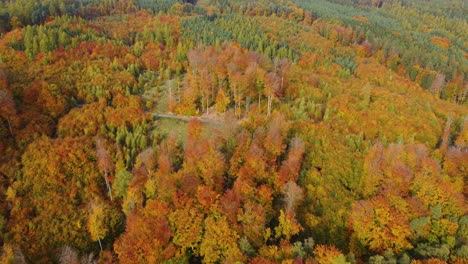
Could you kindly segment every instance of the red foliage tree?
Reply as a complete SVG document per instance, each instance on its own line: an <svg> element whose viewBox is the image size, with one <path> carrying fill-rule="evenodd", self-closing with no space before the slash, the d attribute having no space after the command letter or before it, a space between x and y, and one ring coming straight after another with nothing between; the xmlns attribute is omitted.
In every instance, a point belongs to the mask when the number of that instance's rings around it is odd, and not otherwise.
<svg viewBox="0 0 468 264"><path fill-rule="evenodd" d="M144 208L136 212L136 214L128 217L126 230L114 244L114 248L120 261L124 263L161 263L171 258L175 253L175 248L170 242L173 234L167 217L170 211L169 205L165 202L154 200L150 200Z"/></svg>

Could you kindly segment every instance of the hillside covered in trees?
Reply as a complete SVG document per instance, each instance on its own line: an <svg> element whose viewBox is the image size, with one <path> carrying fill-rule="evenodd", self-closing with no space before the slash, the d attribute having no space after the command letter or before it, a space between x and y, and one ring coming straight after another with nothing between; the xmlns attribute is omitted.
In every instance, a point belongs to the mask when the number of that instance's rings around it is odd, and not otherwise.
<svg viewBox="0 0 468 264"><path fill-rule="evenodd" d="M206 263L417 264L468 263L468 47L467 9L465 0L138 0L0 0L0 263Z"/></svg>

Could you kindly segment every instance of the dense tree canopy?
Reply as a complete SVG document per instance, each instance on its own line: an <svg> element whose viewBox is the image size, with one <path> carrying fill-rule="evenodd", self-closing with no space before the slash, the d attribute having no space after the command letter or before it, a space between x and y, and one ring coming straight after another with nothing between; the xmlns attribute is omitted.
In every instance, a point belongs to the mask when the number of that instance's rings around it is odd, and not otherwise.
<svg viewBox="0 0 468 264"><path fill-rule="evenodd" d="M467 179L468 175L468 104L466 48L467 31L464 1L272 0L208 0L190 1L168 0L9 0L0 2L0 263L414 263L467 263L468 255Z"/></svg>

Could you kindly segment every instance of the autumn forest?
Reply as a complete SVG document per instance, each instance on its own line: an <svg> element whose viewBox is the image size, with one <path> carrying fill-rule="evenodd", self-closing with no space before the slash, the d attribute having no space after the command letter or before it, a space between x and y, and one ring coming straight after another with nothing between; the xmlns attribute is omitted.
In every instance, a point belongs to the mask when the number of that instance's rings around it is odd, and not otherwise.
<svg viewBox="0 0 468 264"><path fill-rule="evenodd" d="M468 11L465 0L26 0L0 0L0 263L56 263L60 264L149 263L180 264L196 263L375 264L468 264Z"/></svg>

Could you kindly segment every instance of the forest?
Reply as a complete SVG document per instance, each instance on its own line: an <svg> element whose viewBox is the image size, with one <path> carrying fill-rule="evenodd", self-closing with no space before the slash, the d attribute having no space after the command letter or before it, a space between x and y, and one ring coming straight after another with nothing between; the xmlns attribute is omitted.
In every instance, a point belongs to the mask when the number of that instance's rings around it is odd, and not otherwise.
<svg viewBox="0 0 468 264"><path fill-rule="evenodd" d="M468 28L466 0L23 0L0 0L0 264L27 263L89 264L106 263L152 263L175 264L201 263L370 264L468 264Z"/></svg>

